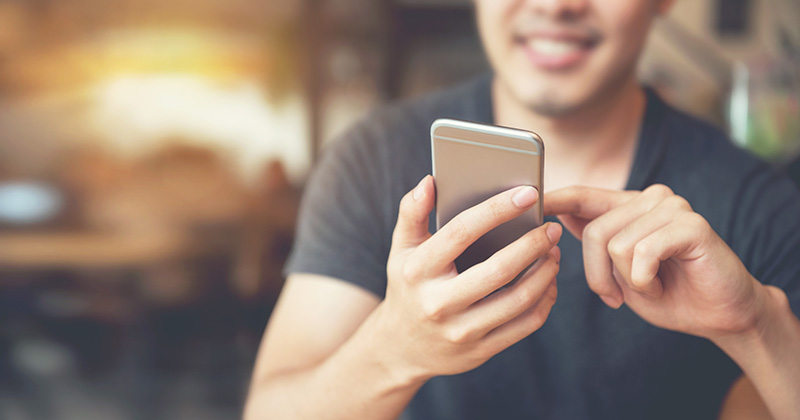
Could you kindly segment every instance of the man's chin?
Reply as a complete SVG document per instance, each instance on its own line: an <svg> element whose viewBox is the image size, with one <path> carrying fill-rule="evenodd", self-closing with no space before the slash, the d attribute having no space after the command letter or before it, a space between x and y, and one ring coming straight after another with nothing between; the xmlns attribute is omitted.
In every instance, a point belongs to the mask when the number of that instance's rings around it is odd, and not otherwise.
<svg viewBox="0 0 800 420"><path fill-rule="evenodd" d="M540 100L538 101L528 101L524 104L529 110L543 117L554 118L563 118L575 113L578 107L575 104L565 103L561 101L553 100Z"/></svg>
<svg viewBox="0 0 800 420"><path fill-rule="evenodd" d="M555 92L546 92L517 99L529 110L542 117L555 118L559 118L566 117L576 112L580 107L580 102L567 99Z"/></svg>
<svg viewBox="0 0 800 420"><path fill-rule="evenodd" d="M572 95L555 85L542 86L540 85L532 85L528 83L512 83L504 84L509 91L510 95L519 105L540 116L550 118L561 118L569 116L580 110L582 104L580 98L571 98Z"/></svg>

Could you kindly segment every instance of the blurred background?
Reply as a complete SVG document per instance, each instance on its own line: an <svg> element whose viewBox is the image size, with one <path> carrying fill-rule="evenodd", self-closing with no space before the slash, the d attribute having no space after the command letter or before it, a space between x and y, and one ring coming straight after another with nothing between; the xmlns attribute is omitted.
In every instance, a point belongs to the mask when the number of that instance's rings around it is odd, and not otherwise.
<svg viewBox="0 0 800 420"><path fill-rule="evenodd" d="M280 270L292 244L297 206L306 176L324 145L366 112L391 100L413 97L487 72L469 0L0 0L0 419L223 419L239 418L259 340L283 281ZM711 121L728 131L736 143L782 168L797 171L800 134L800 4L795 0L678 0L671 14L658 23L642 60L641 77L675 105Z"/></svg>

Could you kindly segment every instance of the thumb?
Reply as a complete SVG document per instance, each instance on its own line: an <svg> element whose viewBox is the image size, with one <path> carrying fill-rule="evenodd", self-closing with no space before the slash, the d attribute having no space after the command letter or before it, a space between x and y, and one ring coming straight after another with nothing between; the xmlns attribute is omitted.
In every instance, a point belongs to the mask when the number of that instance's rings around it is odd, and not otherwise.
<svg viewBox="0 0 800 420"><path fill-rule="evenodd" d="M435 198L435 189L432 176L426 175L414 189L406 194L402 199L400 205L398 219L393 233L392 246L392 251L416 247L428 239L431 235L428 229L429 219L430 212L433 210Z"/></svg>

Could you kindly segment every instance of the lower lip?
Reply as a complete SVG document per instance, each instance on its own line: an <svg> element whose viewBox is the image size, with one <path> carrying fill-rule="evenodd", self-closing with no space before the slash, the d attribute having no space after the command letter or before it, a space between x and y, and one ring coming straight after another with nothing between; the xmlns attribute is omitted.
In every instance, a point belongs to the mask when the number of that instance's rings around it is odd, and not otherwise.
<svg viewBox="0 0 800 420"><path fill-rule="evenodd" d="M581 48L568 53L556 55L543 54L536 51L525 44L519 44L529 61L535 66L541 69L550 71L567 70L576 66L585 61L588 57L593 49L592 47Z"/></svg>

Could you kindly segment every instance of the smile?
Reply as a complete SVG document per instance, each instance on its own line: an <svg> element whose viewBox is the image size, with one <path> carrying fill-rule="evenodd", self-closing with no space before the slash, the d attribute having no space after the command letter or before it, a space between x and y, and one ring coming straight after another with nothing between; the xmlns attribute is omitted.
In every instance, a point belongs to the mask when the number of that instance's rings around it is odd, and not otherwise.
<svg viewBox="0 0 800 420"><path fill-rule="evenodd" d="M521 48L530 62L537 68L551 71L566 70L576 66L588 59L598 42L598 38L591 38L560 35L542 34L529 36L519 36L515 38L515 44Z"/></svg>

